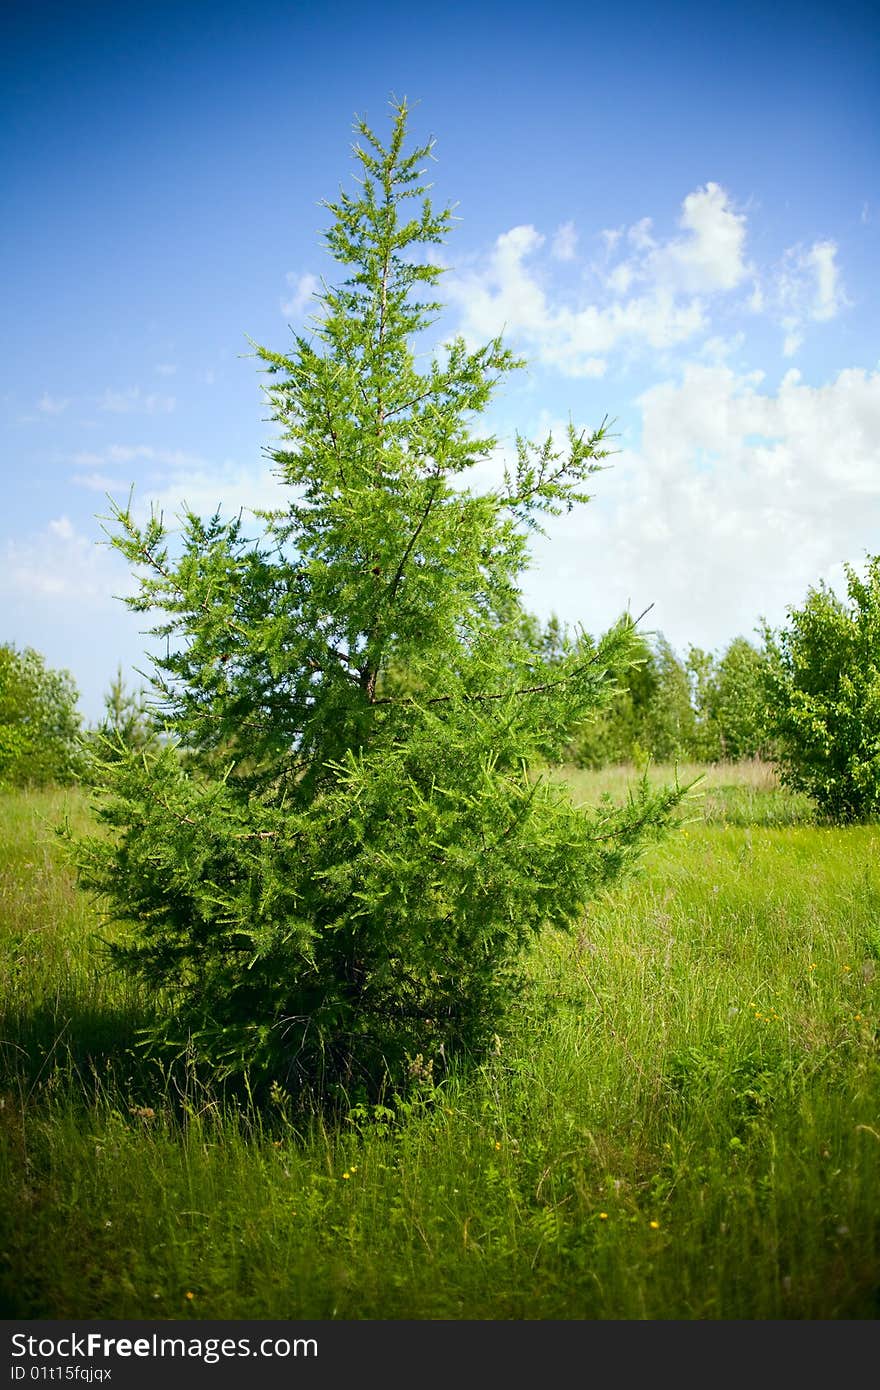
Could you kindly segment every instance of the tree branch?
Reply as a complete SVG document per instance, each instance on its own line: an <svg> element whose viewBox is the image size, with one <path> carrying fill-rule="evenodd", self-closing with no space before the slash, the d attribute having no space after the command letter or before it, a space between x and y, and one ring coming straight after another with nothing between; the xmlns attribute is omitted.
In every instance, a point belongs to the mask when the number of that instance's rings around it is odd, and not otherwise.
<svg viewBox="0 0 880 1390"><path fill-rule="evenodd" d="M417 526L407 545L388 590L387 602L391 604L394 600L401 581L406 564L418 538L425 525L438 493L442 476L439 466L435 472L433 481L435 485L429 497Z"/></svg>
<svg viewBox="0 0 880 1390"><path fill-rule="evenodd" d="M387 697L372 702L375 706L393 704L410 704L433 705L460 700L464 703L473 703L494 701L531 694L542 693L566 684L591 666L598 663L601 653L597 651L592 657L558 679L531 686L518 688L510 691L451 694L433 697L426 700L417 700L413 695L401 698ZM654 605L650 604L631 625L634 629Z"/></svg>

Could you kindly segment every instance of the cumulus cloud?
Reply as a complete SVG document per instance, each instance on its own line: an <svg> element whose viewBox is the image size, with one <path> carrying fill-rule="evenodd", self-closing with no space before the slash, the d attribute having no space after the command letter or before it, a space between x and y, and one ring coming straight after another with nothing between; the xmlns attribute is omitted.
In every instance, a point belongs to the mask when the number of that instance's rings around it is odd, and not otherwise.
<svg viewBox="0 0 880 1390"><path fill-rule="evenodd" d="M745 335L741 331L730 337L716 335L705 340L700 349L701 356L707 359L715 361L722 361L741 351L745 343Z"/></svg>
<svg viewBox="0 0 880 1390"><path fill-rule="evenodd" d="M684 234L650 250L645 262L644 273L656 283L684 293L702 293L733 290L749 273L744 258L746 235L746 220L744 215L735 211L726 191L716 183L710 182L684 198L679 224Z"/></svg>
<svg viewBox="0 0 880 1390"><path fill-rule="evenodd" d="M245 513L276 508L284 504L285 494L272 467L268 465L244 465L227 462L218 466L187 467L169 472L158 488L144 489L137 500L137 508L143 515L152 505L164 514L169 523L187 510L204 517L211 516L219 509L224 516L235 516L243 509Z"/></svg>
<svg viewBox="0 0 880 1390"><path fill-rule="evenodd" d="M587 265L579 255L574 222L563 222L549 240L536 226L527 223L502 231L484 257L451 275L445 284L450 300L461 309L460 330L472 344L501 332L524 346L531 360L571 377L601 376L612 357L678 349L704 333L719 337L718 329L731 314L764 316L782 330L783 356L794 357L811 325L831 322L849 304L838 263L838 245L828 238L788 248L776 264L760 267L747 255L748 219L728 191L711 180L683 197L674 234L661 236L650 216L596 234L601 248ZM560 279L570 263L578 263L579 278Z"/></svg>
<svg viewBox="0 0 880 1390"><path fill-rule="evenodd" d="M836 264L837 245L830 241L815 243L806 256L806 264L815 275L815 286L810 316L819 321L833 318L847 301L840 280L839 270Z"/></svg>
<svg viewBox="0 0 880 1390"><path fill-rule="evenodd" d="M124 478L97 471L73 474L71 480L77 485L92 491L107 493L115 493L121 491L129 485Z"/></svg>
<svg viewBox="0 0 880 1390"><path fill-rule="evenodd" d="M293 292L289 297L280 301L281 312L285 315L298 318L302 315L315 294L321 289L320 282L316 276L310 273L288 272L285 277L286 282Z"/></svg>
<svg viewBox="0 0 880 1390"><path fill-rule="evenodd" d="M630 227L602 233L607 262L623 241L630 248L628 257L619 261L604 273L605 285L615 294L626 295L634 284L674 295L705 295L731 291L740 285L751 269L744 256L747 231L745 215L736 211L727 192L718 183L710 182L685 197L678 223L682 234L660 242L654 236L652 218L644 217Z"/></svg>
<svg viewBox="0 0 880 1390"><path fill-rule="evenodd" d="M800 603L808 587L844 561L858 563L865 551L875 551L880 527L880 373L848 368L820 387L805 384L796 370L789 370L773 392L759 372L737 373L724 364L690 363L678 379L659 384L640 396L641 439L637 447L626 447L594 483L595 501L552 523L549 537L535 548L536 566L527 581L526 598L535 607L598 631L627 607L636 612L653 603L650 621L682 649L688 642L715 648L739 633L750 637L760 617L782 622L787 605Z"/></svg>
<svg viewBox="0 0 880 1390"><path fill-rule="evenodd" d="M133 472L144 464L151 465L151 474L161 477L170 473L198 472L208 468L208 461L202 456L188 451L163 449L147 445L135 445L114 443L99 451L90 450L77 452L69 459L77 470L72 476L73 482L91 489L102 488L105 482L113 481L115 487L131 485ZM126 479L120 469L129 465L129 474ZM107 470L117 470L112 479Z"/></svg>
<svg viewBox="0 0 880 1390"><path fill-rule="evenodd" d="M563 293L554 288L540 258L546 237L529 223L512 228L499 236L481 266L453 275L445 284L452 300L462 308L462 332L473 342L502 331L527 342L535 358L571 377L602 375L609 355L623 349L669 349L690 339L708 327L710 298L736 290L752 272L745 256L746 220L720 185L711 182L689 194L682 202L678 233L664 240L656 236L649 216L629 226L601 231L604 252L601 264L592 266L593 293L586 298L584 288ZM573 222L559 226L549 246L552 261L574 261L577 243Z"/></svg>
<svg viewBox="0 0 880 1390"><path fill-rule="evenodd" d="M576 309L564 302L553 302L540 276L527 263L544 244L545 238L531 225L520 225L498 236L484 269L451 276L445 285L450 299L462 309L461 330L470 340L480 340L504 331L529 342L538 359L569 377L600 376L606 369L605 355L624 344L635 343L664 349L685 340L705 326L705 315L700 301L678 302L672 292L663 287L625 301L615 301L603 306L590 303Z"/></svg>
<svg viewBox="0 0 880 1390"><path fill-rule="evenodd" d="M820 241L808 248L794 247L787 250L776 278L776 295L782 309L799 321L806 318L823 321L834 317L847 302L836 263L837 247L833 241Z"/></svg>
<svg viewBox="0 0 880 1390"><path fill-rule="evenodd" d="M154 505L164 513L169 524L173 526L175 517L189 509L206 518L219 508L225 515L235 515L241 510L270 509L284 504L284 495L273 464L242 465L229 460L219 463L189 451L154 448L148 445L115 443L100 451L82 451L70 456L75 469L70 480L84 489L118 495L134 487L134 510L143 519Z"/></svg>

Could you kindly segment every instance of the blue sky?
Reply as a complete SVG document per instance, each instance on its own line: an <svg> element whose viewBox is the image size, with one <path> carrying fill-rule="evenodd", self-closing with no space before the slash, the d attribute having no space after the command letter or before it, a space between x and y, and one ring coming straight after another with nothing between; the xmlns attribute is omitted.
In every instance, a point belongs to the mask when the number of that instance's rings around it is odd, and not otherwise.
<svg viewBox="0 0 880 1390"><path fill-rule="evenodd" d="M615 419L617 455L595 481L593 502L559 521L536 547L525 595L533 610L601 631L628 605L684 651L689 643L717 650L765 617L777 623L819 578L839 585L843 565L880 550L880 290L880 20L874 5L457 5L278 5L271 11L229 3L6 3L0 19L3 324L0 640L34 646L75 676L85 717L95 719L118 661L127 672L144 663L143 623L115 597L130 583L122 560L100 545L106 492L146 505L245 508L277 499L264 451L273 438L248 338L280 350L305 322L316 276L336 277L319 238L328 218L318 204L351 179L352 117L360 112L384 133L390 94L410 99L413 137L436 136L435 199L457 204L437 340L459 331L476 342L499 330L531 362L495 403L490 420L504 452L517 429L535 438L563 424Z"/></svg>

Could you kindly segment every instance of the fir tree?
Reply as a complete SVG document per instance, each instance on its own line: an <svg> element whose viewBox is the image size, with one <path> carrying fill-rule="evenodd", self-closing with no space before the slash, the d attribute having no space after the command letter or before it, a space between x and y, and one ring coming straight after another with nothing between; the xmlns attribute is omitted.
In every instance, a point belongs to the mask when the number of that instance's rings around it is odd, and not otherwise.
<svg viewBox="0 0 880 1390"><path fill-rule="evenodd" d="M450 211L434 209L423 174L432 143L406 151L407 104L395 105L388 144L358 120L360 189L328 203L327 246L348 276L320 294L312 334L296 334L289 354L257 349L269 377L267 396L284 438L273 454L284 499L252 538L239 518L185 516L175 538L157 513L140 527L128 507L115 508L111 538L140 575L134 610L158 612L155 681L169 739L159 748L107 762L101 814L110 830L79 847L81 874L128 930L114 954L167 1001L153 1043L192 1050L218 1071L281 1080L290 1091L368 1095L405 1077L408 1057L446 1059L486 1047L516 997L523 946L545 923L568 928L600 887L612 881L672 816L683 789L642 793L623 806L586 811L532 770L541 753L563 750L575 725L602 704L640 649L632 621L625 617L597 642L584 634L544 659L524 639L520 586L531 531L545 518L587 500L586 484L607 453L605 427L533 445L520 437L503 485L479 492L467 486L468 471L494 449L495 439L473 428L501 380L520 365L498 338L474 351L455 338L419 371L413 346L442 308L434 294L441 272L425 253L449 231Z"/></svg>
<svg viewBox="0 0 880 1390"><path fill-rule="evenodd" d="M157 732L145 690L133 692L127 688L121 663L104 696L104 717L96 727L90 730L85 743L92 758L97 757L99 761L118 757L128 749L142 752L155 743Z"/></svg>

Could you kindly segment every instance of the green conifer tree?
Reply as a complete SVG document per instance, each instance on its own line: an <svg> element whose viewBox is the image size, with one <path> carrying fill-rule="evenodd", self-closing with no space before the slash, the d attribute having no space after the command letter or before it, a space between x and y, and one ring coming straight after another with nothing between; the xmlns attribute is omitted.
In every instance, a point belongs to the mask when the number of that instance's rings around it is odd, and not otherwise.
<svg viewBox="0 0 880 1390"><path fill-rule="evenodd" d="M120 665L104 696L104 717L97 726L90 730L86 740L86 745L91 758L97 757L99 761L120 757L127 750L144 751L156 741L157 731L149 706L146 693L143 689L132 693L128 688Z"/></svg>
<svg viewBox="0 0 880 1390"><path fill-rule="evenodd" d="M601 703L639 649L633 623L625 618L597 642L583 634L553 661L536 656L524 639L520 588L529 532L543 519L586 500L586 483L606 453L604 428L534 445L521 438L503 485L479 492L467 486L468 472L496 443L472 428L499 382L519 364L497 339L474 351L455 338L420 371L413 347L441 310L432 293L441 273L425 252L447 234L450 213L433 207L422 175L432 144L405 149L406 103L400 103L385 145L363 120L356 123L361 186L329 203L328 247L348 276L320 294L312 334L296 334L289 355L257 349L270 378L266 394L285 438L274 456L284 499L250 538L242 520L186 514L174 538L158 514L140 527L128 507L115 509L112 537L141 578L133 609L159 612L156 683L170 740L156 749L107 762L102 816L110 830L79 846L82 880L105 897L128 932L114 954L168 1001L154 1044L190 1048L219 1071L281 1080L292 1093L367 1095L406 1076L407 1058L446 1059L485 1047L516 996L523 945L545 924L570 926L599 887L611 881L670 820L684 790L643 791L624 806L577 809L564 789L529 772L541 751L565 746L573 726Z"/></svg>

